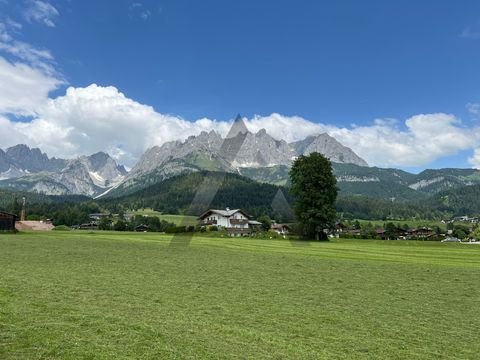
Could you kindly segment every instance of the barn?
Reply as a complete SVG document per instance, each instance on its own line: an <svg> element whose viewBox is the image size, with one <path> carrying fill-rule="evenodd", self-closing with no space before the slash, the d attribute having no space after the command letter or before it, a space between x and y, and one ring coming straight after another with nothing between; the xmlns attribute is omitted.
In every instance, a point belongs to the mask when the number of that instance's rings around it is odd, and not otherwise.
<svg viewBox="0 0 480 360"><path fill-rule="evenodd" d="M15 232L15 229L16 215L15 215L0 211L0 233L3 232Z"/></svg>

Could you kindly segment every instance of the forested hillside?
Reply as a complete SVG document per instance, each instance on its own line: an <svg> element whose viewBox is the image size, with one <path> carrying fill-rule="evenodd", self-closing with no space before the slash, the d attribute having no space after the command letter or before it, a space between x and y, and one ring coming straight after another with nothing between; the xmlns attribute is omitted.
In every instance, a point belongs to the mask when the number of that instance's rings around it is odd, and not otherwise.
<svg viewBox="0 0 480 360"><path fill-rule="evenodd" d="M287 200L291 202L291 198L288 194L288 189L265 183L259 183L238 175L203 171L176 176L162 182L128 195L112 199L99 199L98 203L107 208L114 208L119 206L130 209L136 209L146 207L170 214L182 213L188 215L199 215L209 207L218 208L243 208L255 217L265 214L278 218L282 217L272 209L272 203L278 192L282 191ZM194 200L195 195L199 189L208 193L218 189L211 203L205 201L203 196L199 196Z"/></svg>
<svg viewBox="0 0 480 360"><path fill-rule="evenodd" d="M89 221L88 214L97 212L124 213L131 209L152 208L163 213L172 214L198 215L209 207L222 208L243 208L255 217L266 214L279 221L291 219L287 203L292 204L293 200L287 188L259 182L237 175L203 171L179 175L131 194L120 197L94 200L83 196L50 196L36 193L16 192L0 189L0 210L20 214L22 197L26 197L27 203L26 209L28 219L39 219L52 218L56 224L74 225ZM347 219L420 219L438 220L463 215L476 216L480 215L480 185L472 185L457 188L431 195L404 200L395 198L389 199L360 195L349 195L348 191L341 191L337 200L337 210L340 218ZM272 209L272 203L277 195L286 202L279 205L278 201ZM216 190L210 204L208 195L212 189ZM373 183L366 183L371 187ZM204 190L198 193L199 188Z"/></svg>

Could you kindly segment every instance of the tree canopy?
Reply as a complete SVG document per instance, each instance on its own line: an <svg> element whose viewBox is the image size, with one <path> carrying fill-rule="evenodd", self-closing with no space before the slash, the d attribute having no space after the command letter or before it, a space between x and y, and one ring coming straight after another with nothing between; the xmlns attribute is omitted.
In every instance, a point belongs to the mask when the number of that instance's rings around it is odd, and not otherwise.
<svg viewBox="0 0 480 360"><path fill-rule="evenodd" d="M290 175L292 184L291 191L294 197L294 209L297 219L302 226L303 235L308 239L326 239L326 234L323 229L334 229L336 218L336 213L335 204L338 190L336 186L336 179L332 171L332 167L330 161L322 155L318 153L313 153L307 156L301 156L294 162L290 171Z"/></svg>

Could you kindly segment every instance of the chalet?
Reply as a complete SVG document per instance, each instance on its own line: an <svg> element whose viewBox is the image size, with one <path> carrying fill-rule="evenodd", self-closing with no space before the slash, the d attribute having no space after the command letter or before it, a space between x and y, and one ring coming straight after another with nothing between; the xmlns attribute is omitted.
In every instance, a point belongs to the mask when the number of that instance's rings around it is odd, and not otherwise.
<svg viewBox="0 0 480 360"><path fill-rule="evenodd" d="M435 235L435 231L431 228L425 227L419 227L421 228L407 230L408 234L408 238L417 239L426 239L431 237Z"/></svg>
<svg viewBox="0 0 480 360"><path fill-rule="evenodd" d="M382 228L375 230L375 234L377 238L379 238L383 240L395 240L402 239L404 235L404 231L401 229L397 227L394 228L389 231L386 231L388 230Z"/></svg>
<svg viewBox="0 0 480 360"><path fill-rule="evenodd" d="M94 222L95 221L97 221L103 218L108 218L112 217L112 214L106 213L91 213L93 214L89 214L89 219Z"/></svg>
<svg viewBox="0 0 480 360"><path fill-rule="evenodd" d="M0 211L0 232L15 232L15 229L16 215Z"/></svg>
<svg viewBox="0 0 480 360"><path fill-rule="evenodd" d="M289 233L290 229L290 227L286 224L280 224L274 223L271 225L271 229L276 232L280 235L285 235Z"/></svg>
<svg viewBox="0 0 480 360"><path fill-rule="evenodd" d="M90 221L92 222L86 223L79 225L79 229L84 230L98 230L98 223L94 221Z"/></svg>
<svg viewBox="0 0 480 360"><path fill-rule="evenodd" d="M225 229L230 236L247 236L255 232L255 228L262 224L254 220L250 220L251 216L241 209L232 209L226 208L225 210L211 209L208 210L199 216L200 225L206 226L210 225Z"/></svg>

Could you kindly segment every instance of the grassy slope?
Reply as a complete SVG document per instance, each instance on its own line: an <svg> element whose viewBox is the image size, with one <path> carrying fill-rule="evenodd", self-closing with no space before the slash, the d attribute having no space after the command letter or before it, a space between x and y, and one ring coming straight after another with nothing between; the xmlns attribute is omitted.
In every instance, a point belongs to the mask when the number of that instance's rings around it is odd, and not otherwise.
<svg viewBox="0 0 480 360"><path fill-rule="evenodd" d="M410 359L477 358L480 349L475 328L479 324L480 289L480 247L467 245L411 242L341 241L327 243L291 243L287 241L194 238L189 247L170 246L170 237L150 233L128 234L68 232L64 233L0 235L0 359L48 359L199 358L292 358L299 359L340 358L362 359L406 358Z"/></svg>
<svg viewBox="0 0 480 360"><path fill-rule="evenodd" d="M198 221L196 216L178 215L163 214L163 213L155 211L152 209L145 209L129 212L129 214L134 215L140 215L155 216L162 220L173 223L179 226L197 225Z"/></svg>

